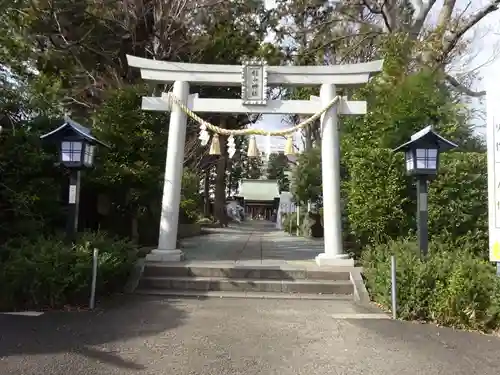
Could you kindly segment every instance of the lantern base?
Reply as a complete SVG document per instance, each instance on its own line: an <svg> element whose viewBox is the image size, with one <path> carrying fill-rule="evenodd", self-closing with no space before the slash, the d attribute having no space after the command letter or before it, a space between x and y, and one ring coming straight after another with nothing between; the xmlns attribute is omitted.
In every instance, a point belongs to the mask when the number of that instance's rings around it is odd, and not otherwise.
<svg viewBox="0 0 500 375"><path fill-rule="evenodd" d="M146 261L157 262L176 262L184 260L184 254L181 249L168 250L156 249L149 253L146 257Z"/></svg>
<svg viewBox="0 0 500 375"><path fill-rule="evenodd" d="M316 256L315 260L317 265L321 267L322 266L337 266L354 267L354 259L349 258L347 254L334 254L334 255L326 253L321 253Z"/></svg>

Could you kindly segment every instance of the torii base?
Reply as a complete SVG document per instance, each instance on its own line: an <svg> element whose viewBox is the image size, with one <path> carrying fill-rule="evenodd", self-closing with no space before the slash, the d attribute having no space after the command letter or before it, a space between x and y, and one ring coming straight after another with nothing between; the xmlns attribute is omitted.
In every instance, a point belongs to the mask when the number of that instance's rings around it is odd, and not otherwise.
<svg viewBox="0 0 500 375"><path fill-rule="evenodd" d="M146 257L146 261L157 262L178 262L184 260L184 254L181 249L170 250L166 250L156 249L149 253Z"/></svg>
<svg viewBox="0 0 500 375"><path fill-rule="evenodd" d="M347 254L333 255L325 253L320 253L322 254L317 255L315 259L317 266L337 266L354 267L354 259L349 258Z"/></svg>

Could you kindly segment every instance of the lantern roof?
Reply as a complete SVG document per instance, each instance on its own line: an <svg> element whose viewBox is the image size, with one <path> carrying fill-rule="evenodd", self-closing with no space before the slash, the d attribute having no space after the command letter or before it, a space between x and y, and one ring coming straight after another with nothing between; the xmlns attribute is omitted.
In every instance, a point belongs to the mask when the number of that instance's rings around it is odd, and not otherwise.
<svg viewBox="0 0 500 375"><path fill-rule="evenodd" d="M93 145L98 144L109 148L109 146L97 139L91 135L91 129L84 126L72 120L67 116L65 116L63 124L57 128L39 137L44 140L55 140L59 141L63 140L67 137L73 137L77 139L84 140Z"/></svg>
<svg viewBox="0 0 500 375"><path fill-rule="evenodd" d="M458 147L458 145L446 139L435 132L432 128L432 126L428 126L423 129L412 135L410 141L403 144L393 150L394 152L405 151L415 148L425 148L434 147L438 149L439 151L444 152Z"/></svg>

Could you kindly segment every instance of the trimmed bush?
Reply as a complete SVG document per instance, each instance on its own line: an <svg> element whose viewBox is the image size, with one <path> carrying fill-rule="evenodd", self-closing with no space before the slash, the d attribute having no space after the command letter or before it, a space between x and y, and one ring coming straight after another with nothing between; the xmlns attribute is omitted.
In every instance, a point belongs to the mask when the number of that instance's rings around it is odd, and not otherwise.
<svg viewBox="0 0 500 375"><path fill-rule="evenodd" d="M344 183L344 193L346 197L348 221L351 234L362 247L373 244L381 243L404 236L411 236L416 230L415 214L416 206L416 191L413 178L405 176L403 156L386 149L363 149L344 155L349 177ZM437 241L452 243L461 248L467 247L471 252L479 256L486 257L488 249L487 226L487 188L486 155L479 153L455 153L443 154L439 173L429 186L429 235Z"/></svg>
<svg viewBox="0 0 500 375"><path fill-rule="evenodd" d="M470 252L486 259L488 255L488 240L487 229L488 215L487 173L486 154L478 153L449 153L442 156L440 171L436 179L429 184L429 232L432 238L441 241L453 243L456 247L466 249Z"/></svg>
<svg viewBox="0 0 500 375"><path fill-rule="evenodd" d="M99 261L96 291L96 296L103 296L121 291L138 257L138 252L135 246L130 242L109 237L103 233L83 233L74 246L64 243L61 237L41 237L33 239L18 239L7 243L0 248L0 310L9 310L51 308L58 308L65 305L87 305L90 293L93 248L97 248L99 252Z"/></svg>
<svg viewBox="0 0 500 375"><path fill-rule="evenodd" d="M458 249L448 244L431 242L429 257L425 262L420 259L417 245L413 242L399 240L367 248L363 253L362 260L367 287L373 300L387 308L391 306L390 289L390 256L395 254L397 261L398 314L403 319L431 321L448 326L486 331L494 330L500 328L500 280L496 275L495 268L488 262L475 256L464 249Z"/></svg>
<svg viewBox="0 0 500 375"><path fill-rule="evenodd" d="M344 158L349 177L343 186L346 199L347 214L350 232L357 241L359 245L364 246L407 235L414 226L414 204L408 189L408 180L404 172L404 161L401 155L393 153L391 149L362 149L346 154Z"/></svg>

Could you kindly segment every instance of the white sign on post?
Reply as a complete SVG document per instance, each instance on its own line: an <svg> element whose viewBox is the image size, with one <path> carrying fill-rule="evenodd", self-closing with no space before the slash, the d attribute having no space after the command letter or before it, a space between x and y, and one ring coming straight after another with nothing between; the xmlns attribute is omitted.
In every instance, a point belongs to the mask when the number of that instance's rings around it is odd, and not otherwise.
<svg viewBox="0 0 500 375"><path fill-rule="evenodd" d="M76 204L76 185L70 185L69 188L69 204Z"/></svg>
<svg viewBox="0 0 500 375"><path fill-rule="evenodd" d="M500 85L493 79L487 82L487 92L486 96L487 110L487 148L488 170L488 190L489 232L489 257L491 262L500 262Z"/></svg>

